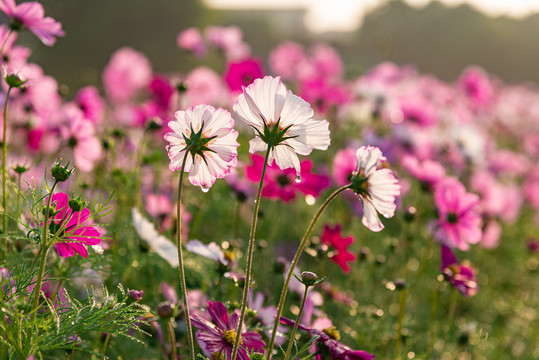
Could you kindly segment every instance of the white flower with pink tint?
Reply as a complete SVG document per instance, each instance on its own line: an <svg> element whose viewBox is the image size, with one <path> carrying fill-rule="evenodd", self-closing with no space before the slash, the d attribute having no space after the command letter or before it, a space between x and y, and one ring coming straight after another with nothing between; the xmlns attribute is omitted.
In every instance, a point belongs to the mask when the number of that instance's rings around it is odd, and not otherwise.
<svg viewBox="0 0 539 360"><path fill-rule="evenodd" d="M271 149L268 160L269 165L275 162L280 169L294 168L298 177L300 176L300 162L297 155L309 155L313 149L326 150L330 144L329 131L329 123L325 120L317 120L313 118L313 111L308 103L288 90L281 81L279 77L275 78L267 76L262 79L257 79L240 94L237 101L234 105L234 110L240 119L254 129L256 136L250 142L250 152L266 151L269 145Z"/></svg>
<svg viewBox="0 0 539 360"><path fill-rule="evenodd" d="M171 171L178 170L189 172L189 181L194 185L199 186L206 191L212 186L217 178L222 178L229 174L232 167L236 166L237 160L237 149L239 145L236 141L238 134L233 128L234 122L229 112L221 108L216 109L208 105L198 105L183 111L176 111L174 121L169 122L168 126L173 131L165 134L165 140L171 143L166 146L170 160L169 167ZM186 157L185 164L182 169L184 157Z"/></svg>
<svg viewBox="0 0 539 360"><path fill-rule="evenodd" d="M362 146L357 151L357 166L353 176L350 188L358 195L363 205L363 214L362 223L373 232L381 231L384 227L379 218L378 213L387 218L393 217L396 209L395 198L400 195L400 191L401 187L390 169L385 168L381 169L378 167L386 160L379 148L371 146Z"/></svg>

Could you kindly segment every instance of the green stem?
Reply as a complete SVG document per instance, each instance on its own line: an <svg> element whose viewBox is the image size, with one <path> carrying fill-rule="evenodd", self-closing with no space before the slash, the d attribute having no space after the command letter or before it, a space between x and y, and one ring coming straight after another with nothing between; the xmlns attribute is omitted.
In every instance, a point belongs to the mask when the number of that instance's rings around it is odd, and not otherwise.
<svg viewBox="0 0 539 360"><path fill-rule="evenodd" d="M0 51L0 56L3 56L4 54L5 45L6 45L9 38L13 32L13 29L10 29L4 41L1 46Z"/></svg>
<svg viewBox="0 0 539 360"><path fill-rule="evenodd" d="M22 191L21 188L21 173L17 174L17 185L18 189L17 193L16 210L16 220L18 224L20 220L20 192Z"/></svg>
<svg viewBox="0 0 539 360"><path fill-rule="evenodd" d="M428 358L432 358L433 350L437 335L437 324L436 317L438 305L439 297L439 288L438 283L433 291L431 310L429 330L428 351L427 350Z"/></svg>
<svg viewBox="0 0 539 360"><path fill-rule="evenodd" d="M3 228L2 228L4 236L2 238L2 248L4 252L6 252L7 218L6 185L7 176L6 165L7 143L7 108L9 97L12 87L10 86L7 91L4 105L3 114L3 126L2 149L2 211L3 209L2 220Z"/></svg>
<svg viewBox="0 0 539 360"><path fill-rule="evenodd" d="M304 292L302 301L298 315L292 331L290 337L289 345L288 346L285 357L285 360L288 360L290 356L295 339L296 334L298 327L298 325L302 318L303 313L309 286L305 286L305 290Z"/></svg>
<svg viewBox="0 0 539 360"><path fill-rule="evenodd" d="M40 250L41 254L38 272L37 275L38 276L33 292L33 297L32 302L30 323L31 325L29 334L28 338L32 342L34 330L34 323L37 315L37 311L41 289L45 266L47 254L50 247L47 240L48 235L49 221L49 211L52 200L53 194L58 181L55 181L49 193L46 207L45 212L44 223L41 241L41 248Z"/></svg>
<svg viewBox="0 0 539 360"><path fill-rule="evenodd" d="M180 285L183 301L187 335L188 339L188 343L190 350L190 355L192 360L195 360L195 354L193 337L188 304L185 276L183 258L181 238L182 229L181 226L181 200L183 180L185 169L186 160L190 153L188 148L185 153L180 171L181 171L179 179L177 205L177 244L180 278ZM175 347L175 344L170 344L174 347Z"/></svg>
<svg viewBox="0 0 539 360"><path fill-rule="evenodd" d="M255 241L255 237L260 201L263 184L269 156L272 147L268 144L266 153L262 172L254 207L252 223L251 224L250 235L248 247L245 281L242 297L240 317L239 319L231 360L235 360L239 349L240 337L242 325L244 320L247 307L248 297L251 279L252 263Z"/></svg>
<svg viewBox="0 0 539 360"><path fill-rule="evenodd" d="M451 292L449 304L449 309L448 320L445 337L445 341L444 346L446 346L450 336L454 321L455 317L458 297L458 290L454 287L452 287Z"/></svg>
<svg viewBox="0 0 539 360"><path fill-rule="evenodd" d="M324 202L320 207L312 219L307 229L295 255L289 268L285 282L282 288L279 302L269 345L267 355L267 360L271 359L278 325L280 324L280 319L284 306L289 284L294 270L304 249L306 246L316 223L327 206L341 193L350 188L350 185L346 185L333 192Z"/></svg>
<svg viewBox="0 0 539 360"><path fill-rule="evenodd" d="M104 344L103 345L101 354L105 356L108 345L110 340L110 336L111 336L110 332L108 332L105 338Z"/></svg>
<svg viewBox="0 0 539 360"><path fill-rule="evenodd" d="M395 345L395 351L394 355L395 359L400 359L400 347L402 339L402 327L403 319L405 311L406 298L407 292L405 287L404 289L400 290L399 312L398 316L396 340Z"/></svg>
<svg viewBox="0 0 539 360"><path fill-rule="evenodd" d="M167 329L169 334L169 338L171 349L171 360L177 360L177 359L176 338L173 323L173 318L171 318L167 323Z"/></svg>

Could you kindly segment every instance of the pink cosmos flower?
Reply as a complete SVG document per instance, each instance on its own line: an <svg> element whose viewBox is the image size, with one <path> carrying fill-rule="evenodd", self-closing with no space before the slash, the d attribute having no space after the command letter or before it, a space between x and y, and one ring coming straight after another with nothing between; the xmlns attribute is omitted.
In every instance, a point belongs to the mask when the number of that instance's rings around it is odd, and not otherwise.
<svg viewBox="0 0 539 360"><path fill-rule="evenodd" d="M459 86L474 106L481 107L486 105L493 100L494 92L494 87L487 75L482 69L475 67L470 67L463 72L459 79Z"/></svg>
<svg viewBox="0 0 539 360"><path fill-rule="evenodd" d="M478 292L478 287L474 270L469 262L459 263L452 251L448 246L442 245L441 250L441 269L444 275L455 288L466 297L470 297L474 295Z"/></svg>
<svg viewBox="0 0 539 360"><path fill-rule="evenodd" d="M195 315L191 315L192 324L199 329L196 336L200 346L206 354L212 358L220 354L224 355L226 359L231 359L234 342L237 335L236 331L238 327L239 317L239 313L233 313L230 318L225 307L220 301L213 302L209 301L207 309L214 323ZM265 344L259 334L252 332L241 331L240 347L237 355L237 359L242 360L249 360L247 353L253 351L262 352Z"/></svg>
<svg viewBox="0 0 539 360"><path fill-rule="evenodd" d="M413 155L405 154L402 158L401 162L403 167L414 177L429 188L433 189L436 185L438 183L445 178L445 168L439 163L435 161L431 160L427 160L421 161Z"/></svg>
<svg viewBox="0 0 539 360"><path fill-rule="evenodd" d="M55 244L55 248L59 256L67 258L74 255L76 253L86 258L88 254L84 245L98 245L101 241L101 235L90 217L90 212L86 207L78 211L73 211L69 205L69 199L66 193L56 193L52 195L51 205L55 210L55 214L50 217L50 223L49 227L52 234L56 234L59 238Z"/></svg>
<svg viewBox="0 0 539 360"><path fill-rule="evenodd" d="M84 118L91 121L94 124L99 124L103 118L104 108L104 101L100 96L98 90L93 86L87 86L80 89L77 93L75 100L77 104L81 109L84 115Z"/></svg>
<svg viewBox="0 0 539 360"><path fill-rule="evenodd" d="M12 21L10 27L15 30L19 30L23 27L27 28L43 42L46 46L52 46L55 42L57 36L64 36L65 34L60 23L49 17L44 17L44 10L42 5L37 2L26 2L16 5L14 0L0 0L0 10L4 12Z"/></svg>
<svg viewBox="0 0 539 360"><path fill-rule="evenodd" d="M210 26L205 29L205 36L208 42L210 43L218 49L222 50L226 58L230 60L240 60L249 56L251 51L249 45L243 41L243 35L242 31L239 27L235 26L220 27L216 26Z"/></svg>
<svg viewBox="0 0 539 360"><path fill-rule="evenodd" d="M357 158L356 155L356 150L349 148L338 151L334 158L333 163L333 176L335 183L339 186L343 186L348 184L352 181L353 174L356 169Z"/></svg>
<svg viewBox="0 0 539 360"><path fill-rule="evenodd" d="M403 115L403 119L418 126L426 127L435 125L437 121L437 108L429 100L422 96L418 95L408 95L400 99L400 109Z"/></svg>
<svg viewBox="0 0 539 360"><path fill-rule="evenodd" d="M101 143L95 135L95 127L93 123L88 120L85 120L81 110L73 104L67 104L64 108L64 113L67 119L67 124L60 129L62 137L73 150L73 155L76 167L82 171L92 171L96 162L102 157L102 150Z"/></svg>
<svg viewBox="0 0 539 360"><path fill-rule="evenodd" d="M9 35L10 30L8 29L7 25L3 24L0 27L0 44L5 44L3 49L3 53L1 54L0 63L4 68L5 66L8 74L15 74L20 72L27 64L27 60L31 53L31 49L21 46L14 45L17 38L17 33L12 33Z"/></svg>
<svg viewBox="0 0 539 360"><path fill-rule="evenodd" d="M189 28L184 30L178 35L177 40L177 44L180 49L191 51L195 56L200 57L204 56L206 53L206 47L203 40L202 35L199 29L193 28Z"/></svg>
<svg viewBox="0 0 539 360"><path fill-rule="evenodd" d="M351 270L348 263L355 261L356 257L348 251L348 247L353 244L355 240L353 236L342 237L341 232L341 225L337 224L332 228L326 224L323 231L321 238L323 244L328 244L332 245L336 252L331 258L332 261L342 268L343 273L348 274Z"/></svg>
<svg viewBox="0 0 539 360"><path fill-rule="evenodd" d="M250 85L255 79L262 78L264 74L264 71L262 65L262 60L258 58L250 58L239 61L228 63L224 78L231 91L241 91L243 87Z"/></svg>
<svg viewBox="0 0 539 360"><path fill-rule="evenodd" d="M379 165L386 160L379 148L371 146L363 146L358 149L356 154L357 160L357 165L352 180L351 188L359 197L363 206L363 212L362 223L372 231L376 232L381 231L384 227L379 218L378 212L386 218L392 218L396 209L395 198L399 196L401 187L390 169L378 169Z"/></svg>
<svg viewBox="0 0 539 360"><path fill-rule="evenodd" d="M289 41L280 44L270 53L270 66L274 73L280 76L284 79L292 79L298 75L297 70L298 66L306 60L306 57L302 45Z"/></svg>
<svg viewBox="0 0 539 360"><path fill-rule="evenodd" d="M347 103L350 99L349 92L345 87L345 86L339 83L331 83L323 79L312 79L308 78L301 82L300 91L300 96L312 105L317 112L324 114L333 108Z"/></svg>
<svg viewBox="0 0 539 360"><path fill-rule="evenodd" d="M331 359L348 360L371 360L375 358L375 355L369 354L368 352L361 350L355 350L340 342L340 332L334 327L329 327L322 330L298 324L298 328L308 332L312 335L318 336L316 342L321 345L324 345L330 353L324 359L331 357ZM281 322L290 326L294 326L295 321L281 316ZM324 324L328 324L327 320Z"/></svg>
<svg viewBox="0 0 539 360"><path fill-rule="evenodd" d="M151 80L152 72L151 64L145 55L129 47L123 47L115 52L103 72L103 84L106 92L109 98L112 102L124 102L129 100L140 90L147 87Z"/></svg>
<svg viewBox="0 0 539 360"><path fill-rule="evenodd" d="M275 162L280 169L294 168L299 178L301 169L298 155L309 155L313 149L326 150L330 144L329 131L329 123L325 120L313 120L313 112L309 104L286 88L279 78L267 76L262 79L258 79L242 91L234 105L234 110L239 118L254 129L256 136L250 142L250 152L266 151L269 145L271 148L268 160L269 165Z"/></svg>
<svg viewBox="0 0 539 360"><path fill-rule="evenodd" d="M479 197L475 194L467 193L465 187L455 178L448 178L437 185L434 196L435 202L438 209L439 219L437 225L437 229L434 234L437 240L448 246L455 247L461 250L465 251L469 249L469 244L475 244L481 241L482 237L481 226L481 218L478 212Z"/></svg>
<svg viewBox="0 0 539 360"><path fill-rule="evenodd" d="M216 109L208 105L200 105L189 108L185 111L179 111L175 113L175 120L168 123L168 127L173 131L165 134L165 140L171 143L166 148L171 161L169 167L171 171L178 170L189 172L189 179L192 184L198 186L207 191L214 183L217 178L222 178L229 174L232 167L236 166L237 160L237 149L239 145L236 141L238 134L233 128L234 122L229 112L220 108ZM183 156L187 156L184 169L182 169Z"/></svg>
<svg viewBox="0 0 539 360"><path fill-rule="evenodd" d="M295 199L297 191L301 192L306 195L310 195L317 198L323 190L329 186L329 178L324 175L311 173L312 167L312 161L308 160L301 161L300 166L302 174L302 181L298 183L295 176L295 171L291 169L279 170L279 168L273 165L267 167L261 195L268 198L275 199L279 198L286 202ZM264 157L254 154L252 157L253 164L245 168L246 178L252 182L259 183L264 163Z"/></svg>
<svg viewBox="0 0 539 360"><path fill-rule="evenodd" d="M229 92L221 77L213 70L207 67L202 66L194 69L189 73L185 81L187 89L185 95L186 101L189 106L204 104L221 105L223 106L228 103L228 94Z"/></svg>

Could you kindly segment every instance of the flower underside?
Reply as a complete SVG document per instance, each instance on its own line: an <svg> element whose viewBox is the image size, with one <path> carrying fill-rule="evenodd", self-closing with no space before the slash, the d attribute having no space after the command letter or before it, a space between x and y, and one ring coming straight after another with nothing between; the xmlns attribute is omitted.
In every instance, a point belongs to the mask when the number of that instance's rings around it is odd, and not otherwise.
<svg viewBox="0 0 539 360"><path fill-rule="evenodd" d="M202 137L202 131L204 127L204 121L200 129L196 134L192 127L192 123L190 126L191 130L189 139L184 133L182 135L186 143L186 147L181 151L185 150L189 151L192 156L194 161L195 155L199 154L207 165L207 163L204 154L205 151L216 152L206 146L212 140L217 137L217 135L207 138Z"/></svg>
<svg viewBox="0 0 539 360"><path fill-rule="evenodd" d="M264 125L263 133L255 127L251 125L261 139L270 147L274 147L280 144L284 141L288 139L296 138L298 136L286 136L287 131L295 124L292 124L282 129L279 125L282 118L279 117L276 123L269 128L267 122L262 114L259 114L263 121Z"/></svg>

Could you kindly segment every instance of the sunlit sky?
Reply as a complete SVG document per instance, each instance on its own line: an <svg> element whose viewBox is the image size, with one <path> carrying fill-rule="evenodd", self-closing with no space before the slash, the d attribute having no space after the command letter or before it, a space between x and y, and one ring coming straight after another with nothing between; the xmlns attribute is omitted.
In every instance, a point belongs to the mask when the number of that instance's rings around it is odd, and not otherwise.
<svg viewBox="0 0 539 360"><path fill-rule="evenodd" d="M211 7L222 9L306 9L305 24L310 31L317 33L329 31L354 31L361 25L364 15L372 9L385 4L389 0L202 0L205 4ZM523 17L534 12L539 12L539 0L438 0L449 6L456 6L467 3L480 11L493 16L504 15L514 17ZM410 5L419 7L427 4L431 0L403 0Z"/></svg>

